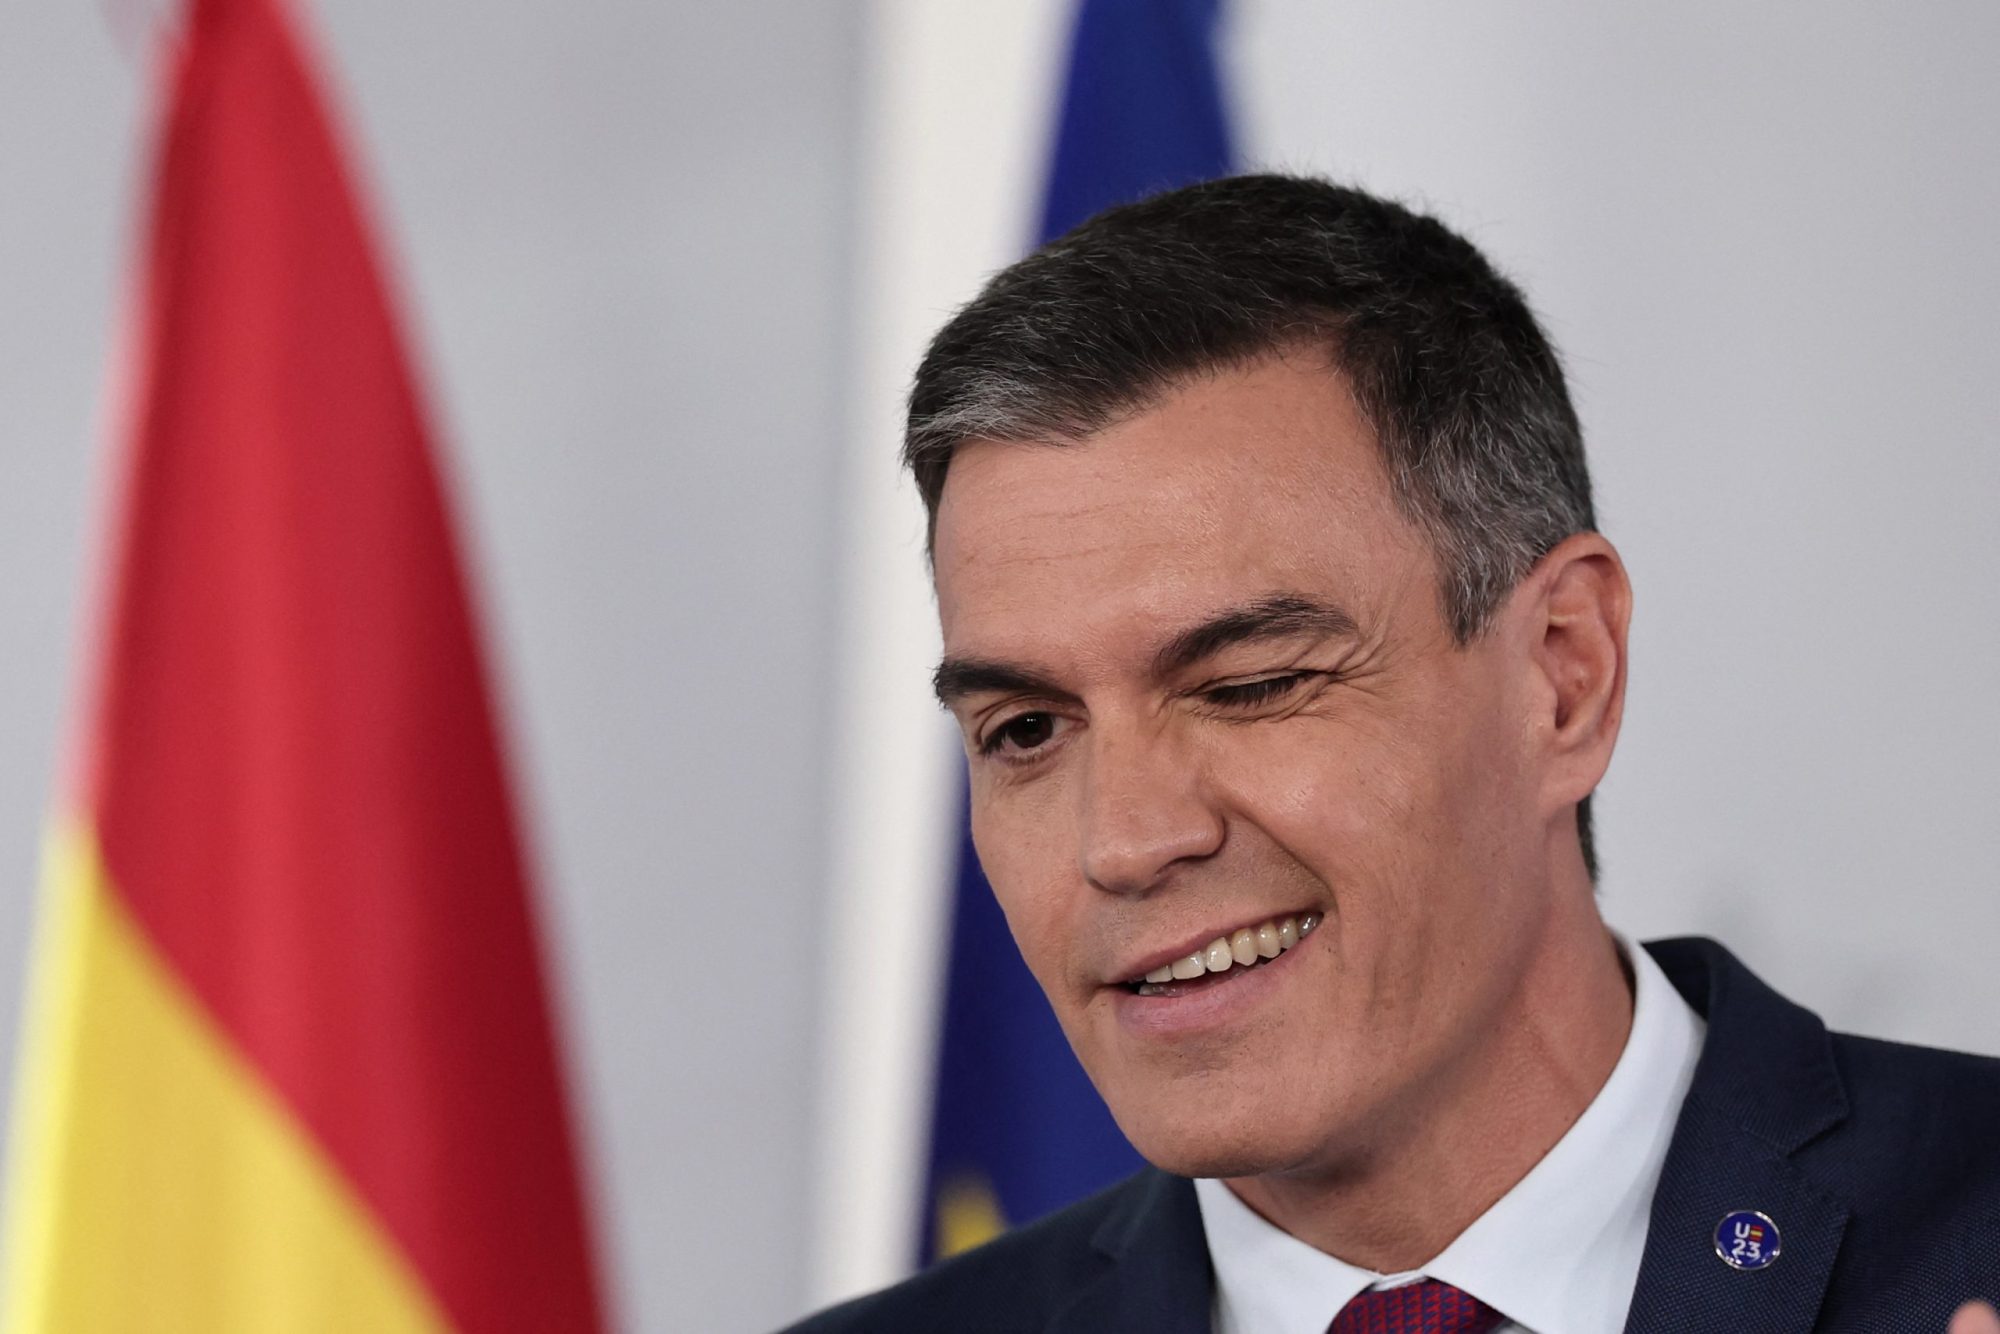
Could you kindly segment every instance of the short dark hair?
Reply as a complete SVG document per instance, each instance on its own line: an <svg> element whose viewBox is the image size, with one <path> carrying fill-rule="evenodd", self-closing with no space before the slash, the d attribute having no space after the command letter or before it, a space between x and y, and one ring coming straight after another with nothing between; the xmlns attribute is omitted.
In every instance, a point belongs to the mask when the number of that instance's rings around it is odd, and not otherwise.
<svg viewBox="0 0 2000 1334"><path fill-rule="evenodd" d="M1431 217L1362 191L1315 179L1261 173L1209 181L1103 212L994 276L936 335L919 366L911 393L904 452L935 531L938 506L954 451L971 438L1078 443L1193 375L1314 344L1328 350L1373 426L1397 503L1434 546L1443 615L1461 645L1478 637L1508 593L1547 550L1596 524L1583 443L1557 355L1521 293L1473 245ZM1585 861L1596 875L1588 798L1577 811Z"/></svg>

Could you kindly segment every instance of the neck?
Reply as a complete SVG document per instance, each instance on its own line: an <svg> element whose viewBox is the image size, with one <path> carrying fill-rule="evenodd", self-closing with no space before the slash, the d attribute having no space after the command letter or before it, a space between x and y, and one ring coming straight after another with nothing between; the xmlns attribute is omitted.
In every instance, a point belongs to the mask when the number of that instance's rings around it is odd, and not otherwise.
<svg viewBox="0 0 2000 1334"><path fill-rule="evenodd" d="M1407 1115L1332 1167L1229 1180L1227 1184L1246 1204L1280 1229L1348 1263L1383 1273L1407 1272L1427 1264L1530 1171L1578 1119L1607 1081L1624 1048L1632 1020L1632 982L1587 890L1580 908L1548 932L1488 1041L1480 1046L1458 1078L1414 1115Z"/></svg>

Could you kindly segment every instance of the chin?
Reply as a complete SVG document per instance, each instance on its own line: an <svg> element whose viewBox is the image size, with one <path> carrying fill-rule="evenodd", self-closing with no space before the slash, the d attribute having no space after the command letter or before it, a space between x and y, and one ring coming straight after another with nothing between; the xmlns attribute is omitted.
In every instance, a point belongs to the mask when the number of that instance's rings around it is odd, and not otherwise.
<svg viewBox="0 0 2000 1334"><path fill-rule="evenodd" d="M1324 1147L1323 1127L1298 1125L1295 1106L1290 1117L1276 1108L1245 1105L1176 1108L1149 1103L1126 1114L1113 1102L1113 1117L1144 1159L1161 1169L1184 1177L1237 1178L1295 1169L1319 1158Z"/></svg>

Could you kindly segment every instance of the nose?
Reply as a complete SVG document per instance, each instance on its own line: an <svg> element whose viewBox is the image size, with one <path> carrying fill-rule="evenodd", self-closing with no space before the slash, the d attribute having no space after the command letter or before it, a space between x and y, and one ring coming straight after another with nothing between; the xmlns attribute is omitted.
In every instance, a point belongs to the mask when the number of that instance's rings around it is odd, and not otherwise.
<svg viewBox="0 0 2000 1334"><path fill-rule="evenodd" d="M1212 856L1223 844L1225 825L1221 813L1205 793L1200 765L1168 736L1099 728L1094 731L1085 782L1081 786L1079 866L1085 879L1095 887L1117 894L1138 894L1156 887L1176 865Z"/></svg>

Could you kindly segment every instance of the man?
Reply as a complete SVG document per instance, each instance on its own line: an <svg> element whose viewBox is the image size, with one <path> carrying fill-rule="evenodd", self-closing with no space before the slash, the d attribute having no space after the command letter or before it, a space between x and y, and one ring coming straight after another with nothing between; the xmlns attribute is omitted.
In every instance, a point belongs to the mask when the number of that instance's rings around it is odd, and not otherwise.
<svg viewBox="0 0 2000 1334"><path fill-rule="evenodd" d="M904 1284L807 1322L806 1330L1273 1331L1944 1330L1963 1301L2000 1292L2000 1063L1830 1034L1713 943L1617 941L1596 910L1588 799L1609 763L1623 711L1630 590L1616 550L1595 529L1584 451L1557 360L1518 291L1444 226L1375 197L1313 181L1264 176L1213 182L1106 213L1001 274L937 336L915 380L905 454L928 508L945 655L935 679L967 742L976 847L1021 951L1122 1130L1157 1169ZM1952 1329L2000 1328L1974 1307Z"/></svg>

